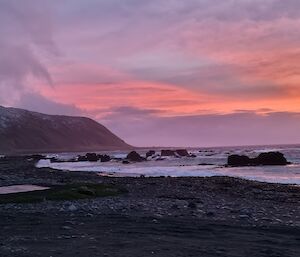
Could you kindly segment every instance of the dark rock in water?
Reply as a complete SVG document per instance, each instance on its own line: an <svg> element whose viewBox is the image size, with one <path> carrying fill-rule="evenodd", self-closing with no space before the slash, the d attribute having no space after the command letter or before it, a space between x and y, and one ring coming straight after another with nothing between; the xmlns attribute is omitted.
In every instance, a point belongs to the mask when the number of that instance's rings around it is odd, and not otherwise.
<svg viewBox="0 0 300 257"><path fill-rule="evenodd" d="M51 157L50 160L51 163L61 163L66 161L62 160L61 160L55 157Z"/></svg>
<svg viewBox="0 0 300 257"><path fill-rule="evenodd" d="M85 161L96 162L100 160L102 162L109 162L111 159L111 157L105 154L106 155L98 155L95 153L88 153L84 156L80 156L80 154L77 158L77 161Z"/></svg>
<svg viewBox="0 0 300 257"><path fill-rule="evenodd" d="M261 153L258 157L254 158L250 158L247 156L241 155L243 156L237 155L230 155L228 158L228 165L231 166L249 166L270 165L285 165L289 164L289 163L281 152L269 152L267 153Z"/></svg>
<svg viewBox="0 0 300 257"><path fill-rule="evenodd" d="M86 156L81 156L80 154L77 158L77 161L81 162L86 161L88 161Z"/></svg>
<svg viewBox="0 0 300 257"><path fill-rule="evenodd" d="M189 157L195 158L198 157L194 154L190 154Z"/></svg>
<svg viewBox="0 0 300 257"><path fill-rule="evenodd" d="M270 152L266 153L262 153L257 157L253 159L253 163L256 165L285 165L289 164L283 154L279 152Z"/></svg>
<svg viewBox="0 0 300 257"><path fill-rule="evenodd" d="M106 155L98 155L99 158L101 162L107 162L111 161L111 157L110 156L105 154Z"/></svg>
<svg viewBox="0 0 300 257"><path fill-rule="evenodd" d="M36 154L32 155L30 155L26 157L29 161L30 160L38 161L42 159L45 159L46 157L47 156Z"/></svg>
<svg viewBox="0 0 300 257"><path fill-rule="evenodd" d="M91 162L97 162L99 160L99 156L95 153L87 153L86 156L87 160Z"/></svg>
<svg viewBox="0 0 300 257"><path fill-rule="evenodd" d="M153 150L151 150L146 153L146 158L147 158L154 155L155 153L155 151Z"/></svg>
<svg viewBox="0 0 300 257"><path fill-rule="evenodd" d="M228 158L227 164L230 166L249 166L251 164L251 160L248 156L240 155L230 155Z"/></svg>
<svg viewBox="0 0 300 257"><path fill-rule="evenodd" d="M130 164L130 162L126 160L123 160L122 163L125 164Z"/></svg>
<svg viewBox="0 0 300 257"><path fill-rule="evenodd" d="M127 156L126 159L130 161L137 162L145 161L146 159L138 154L136 151L134 151L130 152Z"/></svg>
<svg viewBox="0 0 300 257"><path fill-rule="evenodd" d="M175 156L175 151L173 150L161 150L161 156Z"/></svg>
<svg viewBox="0 0 300 257"><path fill-rule="evenodd" d="M99 161L100 157L95 153L87 153L87 154L83 156L79 155L77 158L77 161L84 162L82 161L87 161L94 162Z"/></svg>
<svg viewBox="0 0 300 257"><path fill-rule="evenodd" d="M177 158L182 157L197 157L194 155L190 155L186 149L178 149L176 150L161 150L161 156L168 156L179 157Z"/></svg>
<svg viewBox="0 0 300 257"><path fill-rule="evenodd" d="M180 156L189 156L189 154L187 150L185 149L179 149L175 151L177 155L178 154Z"/></svg>
<svg viewBox="0 0 300 257"><path fill-rule="evenodd" d="M61 161L59 159L55 157L51 157L50 160L51 163L56 163Z"/></svg>

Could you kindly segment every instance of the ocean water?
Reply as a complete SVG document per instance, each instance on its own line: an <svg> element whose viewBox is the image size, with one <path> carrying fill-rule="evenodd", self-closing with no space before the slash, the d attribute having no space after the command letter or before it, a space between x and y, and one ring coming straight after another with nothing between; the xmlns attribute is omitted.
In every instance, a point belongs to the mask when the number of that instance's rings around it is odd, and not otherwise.
<svg viewBox="0 0 300 257"><path fill-rule="evenodd" d="M106 163L96 162L74 162L52 163L48 160L42 160L38 162L37 167L49 167L57 169L73 171L89 171L96 172L103 175L120 176L138 176L142 175L149 176L199 176L203 177L212 176L227 176L244 178L258 181L300 185L300 145L291 145L289 146L261 146L239 147L227 147L209 148L189 149L189 152L196 155L196 158L183 157L181 158L169 157L164 160L150 159L146 162L127 164L122 164L122 162L115 160ZM225 167L228 155L235 154L242 154L254 157L261 153L271 151L281 151L292 164L285 166L269 166L247 167ZM69 159L78 155L78 153L63 153L61 154L48 154L49 157L55 156L60 159L65 160ZM116 158L125 158L128 152L116 151L112 152L104 152ZM138 151L141 155L145 155L147 149ZM158 149L156 152L159 153Z"/></svg>

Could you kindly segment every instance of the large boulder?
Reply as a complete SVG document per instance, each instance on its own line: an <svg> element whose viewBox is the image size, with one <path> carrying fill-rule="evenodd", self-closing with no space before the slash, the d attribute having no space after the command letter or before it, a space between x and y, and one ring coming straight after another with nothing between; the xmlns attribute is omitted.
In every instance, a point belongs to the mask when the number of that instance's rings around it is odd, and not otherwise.
<svg viewBox="0 0 300 257"><path fill-rule="evenodd" d="M99 156L95 153L87 153L86 156L87 160L91 162L97 162L99 160Z"/></svg>
<svg viewBox="0 0 300 257"><path fill-rule="evenodd" d="M184 157L189 156L190 156L187 150L185 149L179 149L175 151L177 155Z"/></svg>
<svg viewBox="0 0 300 257"><path fill-rule="evenodd" d="M228 165L231 166L250 166L271 165L285 165L289 164L289 163L281 152L268 152L266 153L261 153L258 157L252 158L247 157L249 156L239 155L230 155L228 158Z"/></svg>
<svg viewBox="0 0 300 257"><path fill-rule="evenodd" d="M262 153L257 157L253 159L253 164L256 165L285 165L289 164L289 163L282 153L278 152L269 152L267 153Z"/></svg>
<svg viewBox="0 0 300 257"><path fill-rule="evenodd" d="M103 154L105 155L98 155L99 158L101 162L107 162L111 161L111 157L109 155Z"/></svg>
<svg viewBox="0 0 300 257"><path fill-rule="evenodd" d="M133 151L131 152L127 155L126 159L133 162L139 162L147 160L135 151Z"/></svg>
<svg viewBox="0 0 300 257"><path fill-rule="evenodd" d="M190 155L186 149L179 149L175 150L161 150L161 156L166 156L181 157L190 157Z"/></svg>
<svg viewBox="0 0 300 257"><path fill-rule="evenodd" d="M228 158L227 164L230 166L249 166L251 164L251 160L248 156L240 155L230 155Z"/></svg>
<svg viewBox="0 0 300 257"><path fill-rule="evenodd" d="M99 156L95 153L86 153L88 154L81 156L80 154L77 158L77 161L81 162L86 161L95 162L99 160Z"/></svg>
<svg viewBox="0 0 300 257"><path fill-rule="evenodd" d="M175 151L173 150L161 150L161 156L175 156Z"/></svg>

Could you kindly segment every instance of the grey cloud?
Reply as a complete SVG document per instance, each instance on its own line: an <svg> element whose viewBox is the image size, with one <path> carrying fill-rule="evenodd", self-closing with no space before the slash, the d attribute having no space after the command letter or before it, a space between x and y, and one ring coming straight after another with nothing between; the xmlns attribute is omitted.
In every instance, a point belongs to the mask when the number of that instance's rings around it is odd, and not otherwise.
<svg viewBox="0 0 300 257"><path fill-rule="evenodd" d="M45 67L40 62L29 47L23 46L4 45L0 43L0 57L1 61L0 66L0 104L13 104L18 98L18 97L24 93L26 86L26 80L27 76L31 75L37 78L44 80L50 84L52 83L50 75Z"/></svg>
<svg viewBox="0 0 300 257"><path fill-rule="evenodd" d="M0 68L0 104L12 104L26 91L28 77L31 76L44 81L49 84L53 83L44 60L47 55L57 55L57 49L52 39L52 31L49 19L49 11L40 1L32 0L27 1L4 0L0 2L0 57L1 61Z"/></svg>
<svg viewBox="0 0 300 257"><path fill-rule="evenodd" d="M23 1L13 0L2 0L0 3L0 22L1 42L5 42L9 44L20 45L27 45L37 46L46 51L56 55L58 54L58 50L53 40L52 13L52 6L46 2L48 1L30 0Z"/></svg>
<svg viewBox="0 0 300 257"><path fill-rule="evenodd" d="M50 114L59 115L63 115L80 116L84 114L84 111L80 109L73 105L64 104L53 101L42 96L36 93L24 93L20 98L16 106L20 108L43 113Z"/></svg>
<svg viewBox="0 0 300 257"><path fill-rule="evenodd" d="M212 19L231 22L232 21L251 20L256 21L271 20L285 17L290 18L299 18L299 14L298 10L300 7L299 1L295 0L285 0L287 1L277 0L264 1L258 0L212 0L202 0L198 1L185 1L185 3L178 11L183 14L194 15L195 19L199 21L207 19ZM179 1L173 1L175 3Z"/></svg>
<svg viewBox="0 0 300 257"><path fill-rule="evenodd" d="M148 1L132 0L116 0L104 1L100 0L78 1L60 1L66 11L72 10L73 15L80 15L84 14L85 18L92 19L107 18L111 19L120 18L132 18L144 16L153 17L158 17L163 19L177 16L177 20L194 14L194 18L198 20L212 18L226 21L246 19L257 20L266 20L287 17L294 18L299 16L299 12L300 4L298 0L271 0L267 1L255 0L190 0L183 1L179 0L169 0L165 1L157 0Z"/></svg>
<svg viewBox="0 0 300 257"><path fill-rule="evenodd" d="M43 78L51 85L51 77L47 70L43 65L38 59L30 48L26 46L18 45L17 46L13 45L5 45L0 43L0 57L1 61L0 68L0 77L1 81L10 80L15 81L16 86L21 86L23 81L28 74L31 74L39 78Z"/></svg>
<svg viewBox="0 0 300 257"><path fill-rule="evenodd" d="M139 127L143 127L143 124L145 120L145 117L150 118L158 117L156 116L164 113L164 112L160 110L152 109L144 109L128 106L122 106L118 107L104 110L96 110L92 113L94 117L101 116L100 121L106 123L110 124L111 122L115 122L122 126L123 121L127 123L135 124L136 128L135 129L139 130ZM126 124L123 124L124 125L126 126Z"/></svg>
<svg viewBox="0 0 300 257"><path fill-rule="evenodd" d="M190 50L199 52L203 48L204 56L206 48L212 47L211 51L216 54L220 48L220 42L224 42L224 50L240 49L248 51L258 49L268 51L271 42L273 46L294 46L298 44L300 37L297 30L286 32L287 28L283 31L279 28L273 28L261 34L253 35L248 30L244 31L242 26L238 34L228 36L222 32L226 31L227 21L237 24L246 24L250 31L255 31L257 21L280 19L286 17L295 19L299 17L300 2L296 0L271 0L267 1L257 0L189 0L185 1L177 0L162 1L158 0L149 1L131 0L119 0L103 1L92 0L88 1L54 1L52 5L61 6L57 21L58 26L64 25L65 32L62 36L68 46L67 50L76 55L81 43L88 51L80 52L84 58L117 68L117 61L123 57L129 62L130 57L138 53L145 53L156 48L161 48L176 51L189 52ZM140 72L144 76L152 76L151 79L156 79L158 70L154 72L135 69L136 73ZM179 74L178 80L193 80L194 72L200 71L189 71L193 74ZM163 79L172 80L174 75L166 73ZM195 41L197 46L188 45ZM264 85L267 91L271 85ZM282 45L282 40L288 41ZM190 79L184 77L192 75ZM250 19L253 23L247 24ZM160 69L159 64L155 69ZM175 82L178 77L174 77Z"/></svg>

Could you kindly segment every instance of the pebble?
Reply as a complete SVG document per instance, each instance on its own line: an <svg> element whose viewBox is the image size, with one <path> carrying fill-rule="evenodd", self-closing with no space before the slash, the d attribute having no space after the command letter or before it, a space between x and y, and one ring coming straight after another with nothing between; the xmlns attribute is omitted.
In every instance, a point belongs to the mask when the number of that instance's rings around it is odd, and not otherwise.
<svg viewBox="0 0 300 257"><path fill-rule="evenodd" d="M261 218L262 222L263 221L271 222L272 220L272 219L265 217Z"/></svg>
<svg viewBox="0 0 300 257"><path fill-rule="evenodd" d="M73 212L78 210L78 208L73 204L71 204L68 208L69 211Z"/></svg>
<svg viewBox="0 0 300 257"><path fill-rule="evenodd" d="M62 229L66 230L70 230L73 229L69 226L63 226Z"/></svg>
<svg viewBox="0 0 300 257"><path fill-rule="evenodd" d="M213 216L215 216L215 213L211 211L207 212L206 211L206 215L210 217Z"/></svg>
<svg viewBox="0 0 300 257"><path fill-rule="evenodd" d="M250 216L245 214L241 215L239 215L239 218L243 219L247 219L251 217Z"/></svg>

